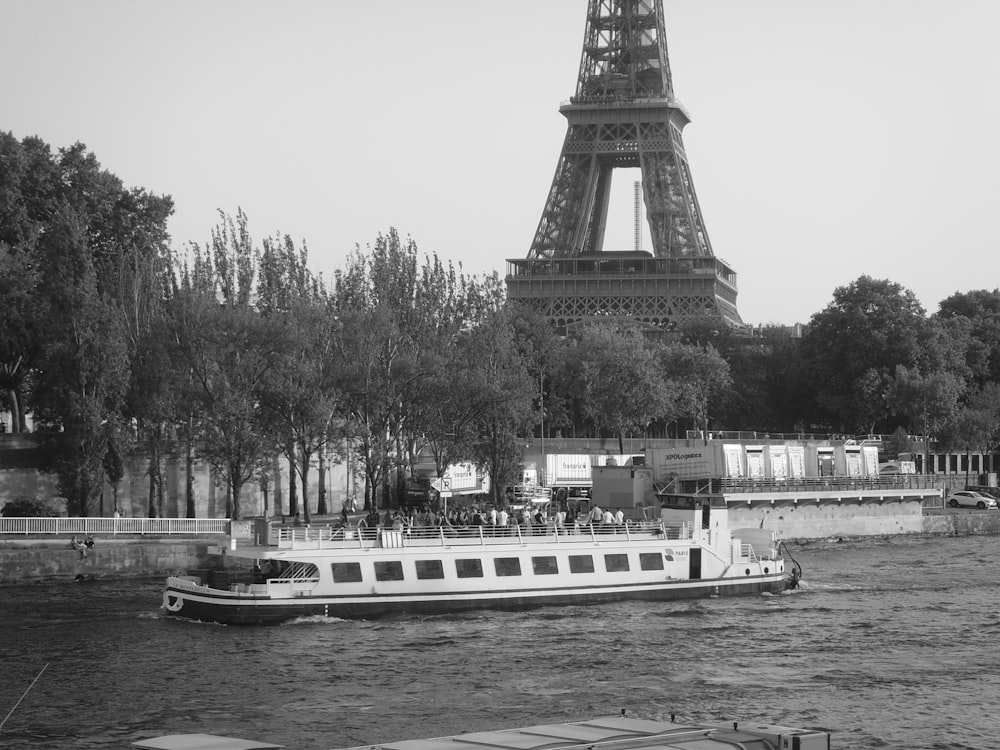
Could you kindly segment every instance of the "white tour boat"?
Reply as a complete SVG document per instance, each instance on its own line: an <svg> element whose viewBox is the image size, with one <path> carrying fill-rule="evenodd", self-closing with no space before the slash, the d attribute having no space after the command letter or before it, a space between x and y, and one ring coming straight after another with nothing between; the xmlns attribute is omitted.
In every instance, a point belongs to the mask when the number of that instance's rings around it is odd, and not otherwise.
<svg viewBox="0 0 1000 750"><path fill-rule="evenodd" d="M694 725L666 722L628 718L623 711L621 716L599 717L584 721L542 724L515 729L475 732L429 739L411 739L357 747L349 750L830 750L830 736L827 732L764 724L735 722L727 725ZM205 734L182 734L162 736L134 742L134 746L148 750L280 750L283 745Z"/></svg>
<svg viewBox="0 0 1000 750"><path fill-rule="evenodd" d="M794 561L788 566L773 532L759 529L729 530L725 504L696 501L686 507L664 508L658 521L558 527L417 527L406 530L274 528L274 544L231 547L224 556L258 560L253 578L223 575L168 577L162 608L170 615L197 620L240 625L274 624L300 617L370 618L396 613L441 613L475 609L511 609L633 600L660 601L701 597L777 593L796 584L801 573Z"/></svg>

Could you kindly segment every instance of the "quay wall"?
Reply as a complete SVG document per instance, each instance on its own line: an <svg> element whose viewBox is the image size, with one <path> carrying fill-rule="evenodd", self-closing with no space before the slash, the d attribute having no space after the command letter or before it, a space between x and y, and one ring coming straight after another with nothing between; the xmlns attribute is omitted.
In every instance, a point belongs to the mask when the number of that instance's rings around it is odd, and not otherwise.
<svg viewBox="0 0 1000 750"><path fill-rule="evenodd" d="M834 503L803 502L795 505L768 505L741 507L737 505L729 509L729 525L731 529L760 528L774 530L781 539L811 539L833 537L883 536L927 533L927 520L941 516L925 516L921 501L915 499L883 503L850 500ZM942 530L934 533L954 533L942 525Z"/></svg>
<svg viewBox="0 0 1000 750"><path fill-rule="evenodd" d="M218 565L217 552L226 548L228 540L225 536L208 539L150 539L132 540L96 538L96 544L84 559L63 539L33 540L0 538L0 585L72 581L79 576L89 579L116 579L164 576L177 572L212 568ZM806 505L793 508L771 508L730 511L730 526L734 529L762 527L776 529L780 537L789 541L835 537L891 536L905 534L942 535L1000 535L1000 511L958 511L921 515L918 501L900 503L900 513L887 514L883 506L846 503L842 506ZM228 568L250 567L251 561L230 557L225 561Z"/></svg>
<svg viewBox="0 0 1000 750"><path fill-rule="evenodd" d="M88 551L84 559L77 550L70 548L68 540L21 541L0 540L0 585L12 585L76 580L78 576L88 579L116 579L164 576L177 572L212 567L215 560L208 554L220 547L219 541L191 540L156 540L122 541L97 538L95 546Z"/></svg>

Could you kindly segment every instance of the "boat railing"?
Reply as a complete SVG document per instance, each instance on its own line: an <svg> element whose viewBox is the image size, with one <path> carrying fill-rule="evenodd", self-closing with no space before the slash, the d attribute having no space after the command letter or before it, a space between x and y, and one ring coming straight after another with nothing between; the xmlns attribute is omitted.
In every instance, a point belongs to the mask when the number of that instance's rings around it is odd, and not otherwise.
<svg viewBox="0 0 1000 750"><path fill-rule="evenodd" d="M564 544L643 540L654 538L677 540L691 538L690 528L685 525L666 526L660 521L616 524L595 524L559 526L553 523L526 527L521 525L499 526L417 526L400 529L384 529L380 527L342 528L276 528L273 537L281 549L318 549L351 547L366 548L388 548L430 546L457 546L522 545L531 543Z"/></svg>

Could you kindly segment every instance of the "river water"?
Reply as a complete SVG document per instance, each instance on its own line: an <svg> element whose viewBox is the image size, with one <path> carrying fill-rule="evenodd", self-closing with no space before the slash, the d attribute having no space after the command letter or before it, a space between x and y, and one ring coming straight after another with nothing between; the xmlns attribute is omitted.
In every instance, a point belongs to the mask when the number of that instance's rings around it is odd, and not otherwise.
<svg viewBox="0 0 1000 750"><path fill-rule="evenodd" d="M805 572L801 589L781 595L660 604L638 603L434 617L402 617L364 622L319 619L266 628L239 628L178 621L159 614L161 581L124 581L0 588L0 723L23 697L0 731L0 749L129 748L132 741L161 734L201 732L272 741L294 750L317 750L552 721L568 721L627 709L631 716L689 721L759 721L831 731L836 750L999 748L1000 739L1000 581L996 537L899 537L877 540L813 542L790 547Z"/></svg>

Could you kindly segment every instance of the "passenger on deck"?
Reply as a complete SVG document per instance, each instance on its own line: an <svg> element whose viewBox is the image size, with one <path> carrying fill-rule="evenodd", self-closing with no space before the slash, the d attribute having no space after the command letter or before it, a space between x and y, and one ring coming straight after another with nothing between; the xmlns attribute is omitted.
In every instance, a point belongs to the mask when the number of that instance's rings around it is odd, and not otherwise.
<svg viewBox="0 0 1000 750"><path fill-rule="evenodd" d="M566 512L561 509L556 512L554 518L554 522L555 528L558 532L562 532L564 528L566 521Z"/></svg>
<svg viewBox="0 0 1000 750"><path fill-rule="evenodd" d="M533 533L541 535L545 533L546 519L543 512L540 507L536 511L532 519L533 527Z"/></svg>

